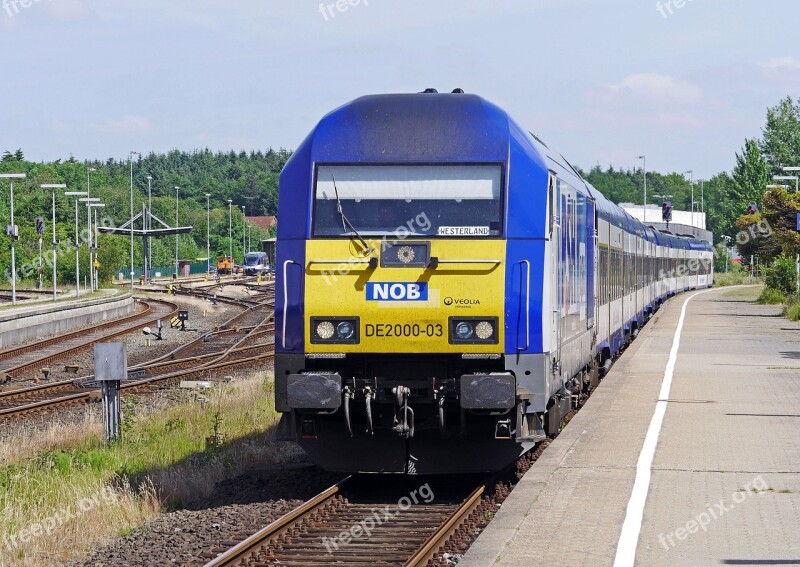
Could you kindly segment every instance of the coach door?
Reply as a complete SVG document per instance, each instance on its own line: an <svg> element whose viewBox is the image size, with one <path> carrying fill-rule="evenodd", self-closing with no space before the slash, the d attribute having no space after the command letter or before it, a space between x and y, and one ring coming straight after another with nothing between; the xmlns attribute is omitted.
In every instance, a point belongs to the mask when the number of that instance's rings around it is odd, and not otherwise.
<svg viewBox="0 0 800 567"><path fill-rule="evenodd" d="M564 264L562 260L562 199L560 185L554 172L550 172L549 179L550 214L552 227L551 239L552 255L551 280L552 284L551 299L552 310L551 321L551 368L554 375L559 373L561 358L561 346L563 341L564 301L565 288L564 283Z"/></svg>

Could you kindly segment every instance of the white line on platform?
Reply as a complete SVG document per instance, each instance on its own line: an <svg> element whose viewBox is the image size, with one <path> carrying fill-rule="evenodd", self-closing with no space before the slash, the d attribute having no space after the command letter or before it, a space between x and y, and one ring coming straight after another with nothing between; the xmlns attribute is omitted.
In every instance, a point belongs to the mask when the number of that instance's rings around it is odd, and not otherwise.
<svg viewBox="0 0 800 567"><path fill-rule="evenodd" d="M666 410L679 348L681 336L688 304L695 297L712 290L706 290L692 295L684 302L666 367L658 400L638 459L636 476L616 552L614 567L633 567L643 519L644 510L651 480L651 469Z"/></svg>

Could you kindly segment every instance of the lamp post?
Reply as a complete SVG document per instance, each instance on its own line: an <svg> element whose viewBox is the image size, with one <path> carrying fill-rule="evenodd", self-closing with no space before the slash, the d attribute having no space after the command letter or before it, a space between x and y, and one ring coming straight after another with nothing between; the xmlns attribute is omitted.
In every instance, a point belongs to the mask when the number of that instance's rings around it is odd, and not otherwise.
<svg viewBox="0 0 800 567"><path fill-rule="evenodd" d="M725 272L728 273L728 268L729 254L730 256L729 249L730 243L732 239L731 237L722 234L723 244L725 251L725 262L726 260L725 268Z"/></svg>
<svg viewBox="0 0 800 567"><path fill-rule="evenodd" d="M12 305L16 305L16 269L15 246L15 241L18 236L16 227L14 221L14 198L13 179L25 179L27 174L21 173L7 173L5 174L0 174L0 179L9 179L10 185L10 224L12 232L11 237L12 284Z"/></svg>
<svg viewBox="0 0 800 567"><path fill-rule="evenodd" d="M229 207L229 249L231 265L231 270L233 271L233 254L232 231L232 200L228 199Z"/></svg>
<svg viewBox="0 0 800 567"><path fill-rule="evenodd" d="M643 173L644 187L643 210L643 223L646 223L646 218L647 196L647 179L646 174L647 176L646 163L646 156L642 155L637 158L643 160Z"/></svg>
<svg viewBox="0 0 800 567"><path fill-rule="evenodd" d="M694 205L695 201L694 200L694 189L693 170L689 170L684 173L684 175L688 174L690 175L691 197L691 209L692 213L691 222L693 227L695 226Z"/></svg>
<svg viewBox="0 0 800 567"><path fill-rule="evenodd" d="M245 205L242 205L243 221L243 265L244 263L244 256L245 256L247 252L246 231L246 224Z"/></svg>
<svg viewBox="0 0 800 567"><path fill-rule="evenodd" d="M705 214L704 205L704 184L705 180L701 179L701 211L704 215ZM704 224L703 228L705 229L705 217L704 220Z"/></svg>
<svg viewBox="0 0 800 567"><path fill-rule="evenodd" d="M178 246L179 244L179 236L176 231L175 236L175 276L177 279L179 268L179 258L178 260L179 250ZM179 224L179 186L175 186L176 196L176 214L175 227L177 231Z"/></svg>
<svg viewBox="0 0 800 567"><path fill-rule="evenodd" d="M88 197L88 192L83 191L81 192L64 192L65 196L72 196L76 197L75 202L75 244L76 248L75 252L76 266L76 297L79 297L80 292L80 288L79 284L80 280L79 261L79 251L80 247L79 232L79 201L77 197Z"/></svg>
<svg viewBox="0 0 800 567"><path fill-rule="evenodd" d="M92 225L92 208L95 203L99 203L101 199L99 198L86 197L78 199L81 202L86 203L88 217L88 221L90 257L90 262L89 266L91 287L92 291L98 289L97 281L94 277L94 271L93 267L96 254L92 258L92 253L96 252L98 240L96 229L93 232ZM92 242L95 245L93 250Z"/></svg>
<svg viewBox="0 0 800 567"><path fill-rule="evenodd" d="M210 197L210 193L206 193L205 195L207 199L207 279L210 279Z"/></svg>
<svg viewBox="0 0 800 567"><path fill-rule="evenodd" d="M146 231L149 231L150 227L150 220L152 213L152 205L151 186L153 177L149 175L147 176L148 184L148 209L146 214L143 219L143 225ZM145 283L149 284L150 278L150 272L152 269L152 248L150 244L149 236L144 236L147 240L147 254L145 258Z"/></svg>
<svg viewBox="0 0 800 567"><path fill-rule="evenodd" d="M57 301L57 246L55 216L55 199L56 189L62 189L66 188L66 184L43 184L39 186L43 189L50 189L52 193L52 236L53 240L52 244L53 246L52 250L53 258L53 300Z"/></svg>
<svg viewBox="0 0 800 567"><path fill-rule="evenodd" d="M140 152L134 151L129 152L130 172L130 283L131 293L133 293L134 285L134 231L133 222L134 214L133 191L133 163L132 159L134 154L141 156Z"/></svg>
<svg viewBox="0 0 800 567"><path fill-rule="evenodd" d="M91 293L95 290L94 281L92 276L93 272L92 266L93 264L93 255L92 222L91 210L87 201L87 211L88 245L89 255L90 289ZM97 170L94 168L87 168L87 185L86 198L90 198L90 174Z"/></svg>
<svg viewBox="0 0 800 567"><path fill-rule="evenodd" d="M95 247L95 261L90 268L90 273L91 273L95 283L95 289L99 289L99 270L95 267L95 263L99 263L98 259L99 255L99 239L97 215L97 208L103 208L107 205L99 203L100 199L89 199L89 201L99 201L86 203L89 208L89 214L91 215L93 210L95 215L94 222L95 220L94 227L95 233L94 237Z"/></svg>

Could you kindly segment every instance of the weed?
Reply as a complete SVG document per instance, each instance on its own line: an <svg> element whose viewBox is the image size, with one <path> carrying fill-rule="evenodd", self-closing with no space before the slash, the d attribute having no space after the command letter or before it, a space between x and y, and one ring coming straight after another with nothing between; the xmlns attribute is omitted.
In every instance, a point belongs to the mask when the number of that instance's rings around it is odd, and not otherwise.
<svg viewBox="0 0 800 567"><path fill-rule="evenodd" d="M779 290L768 287L764 287L759 297L756 301L757 303L769 305L780 304L784 303L785 297L783 293Z"/></svg>

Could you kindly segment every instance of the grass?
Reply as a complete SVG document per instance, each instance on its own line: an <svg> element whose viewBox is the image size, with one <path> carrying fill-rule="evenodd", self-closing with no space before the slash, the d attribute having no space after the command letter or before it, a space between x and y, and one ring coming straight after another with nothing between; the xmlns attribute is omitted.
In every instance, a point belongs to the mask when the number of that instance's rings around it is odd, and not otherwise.
<svg viewBox="0 0 800 567"><path fill-rule="evenodd" d="M783 316L792 321L800 321L800 297L794 294L785 294L778 290L767 287L764 287L760 295L756 300L757 304L774 305L784 304Z"/></svg>
<svg viewBox="0 0 800 567"><path fill-rule="evenodd" d="M57 444L57 438L45 431L35 446L19 455L13 455L8 443L20 443L25 431L15 439L6 439L3 449L4 461L0 468L0 565L50 565L81 557L103 543L122 535L127 535L149 518L193 499L209 496L218 480L236 475L252 467L287 460L295 455L287 455L284 448L273 443L269 431L276 423L277 415L273 409L273 382L263 373L252 378L216 387L206 394L207 402L192 401L153 411L137 408L127 404L126 429L122 440L107 447L101 440L97 421L87 420L89 427L82 433L77 426ZM206 439L216 429L225 436L226 443L206 445Z"/></svg>
<svg viewBox="0 0 800 567"><path fill-rule="evenodd" d="M760 304L771 305L775 305L784 303L786 299L784 295L781 291L767 287L764 287L761 293L756 302Z"/></svg>
<svg viewBox="0 0 800 567"><path fill-rule="evenodd" d="M786 299L783 315L788 319L792 321L800 321L800 299L796 296L788 296Z"/></svg>
<svg viewBox="0 0 800 567"><path fill-rule="evenodd" d="M727 272L714 272L714 287L724 287L757 283L761 283L760 280L755 279L751 281L747 272L738 270Z"/></svg>

